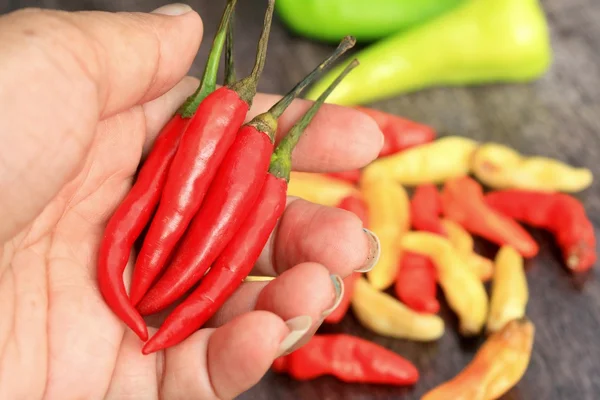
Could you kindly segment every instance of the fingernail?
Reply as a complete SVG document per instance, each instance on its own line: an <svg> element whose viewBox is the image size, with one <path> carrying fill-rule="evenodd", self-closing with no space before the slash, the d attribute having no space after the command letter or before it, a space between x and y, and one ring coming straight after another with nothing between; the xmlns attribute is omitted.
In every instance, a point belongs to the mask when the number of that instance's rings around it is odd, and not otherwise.
<svg viewBox="0 0 600 400"><path fill-rule="evenodd" d="M322 312L322 318L323 320L333 312L339 305L342 299L344 292L344 285L343 281L341 277L337 275L330 275L331 280L334 288L335 296L332 306Z"/></svg>
<svg viewBox="0 0 600 400"><path fill-rule="evenodd" d="M285 322L289 329L290 329L290 333L283 339L279 346L279 349L277 357L284 355L298 343L304 336L312 326L312 318L309 316L300 316L288 320Z"/></svg>
<svg viewBox="0 0 600 400"><path fill-rule="evenodd" d="M189 5L181 3L172 3L174 4L169 4L156 9L151 13L171 16L179 16L187 13L193 10Z"/></svg>
<svg viewBox="0 0 600 400"><path fill-rule="evenodd" d="M364 273L372 270L377 263L379 259L380 255L380 242L378 237L371 231L365 228L363 228L369 242L369 253L365 263L360 269L355 270L355 272Z"/></svg>

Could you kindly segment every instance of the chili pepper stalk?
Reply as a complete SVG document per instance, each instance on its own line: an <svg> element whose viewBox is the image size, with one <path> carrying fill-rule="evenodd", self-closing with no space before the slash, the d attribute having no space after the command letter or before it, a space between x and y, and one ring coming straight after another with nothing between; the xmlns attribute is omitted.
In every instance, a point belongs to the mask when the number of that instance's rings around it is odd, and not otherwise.
<svg viewBox="0 0 600 400"><path fill-rule="evenodd" d="M227 4L205 68L203 79L197 90L186 102L187 106L181 108L161 130L146 160L140 169L136 182L111 217L106 227L99 251L97 277L100 291L106 303L117 316L143 340L147 340L148 335L145 323L130 301L123 280L123 274L133 245L149 221L158 204L168 172L182 136L199 104L211 92L215 90L218 68L224 41L223 31L228 24L237 0L230 0Z"/></svg>
<svg viewBox="0 0 600 400"><path fill-rule="evenodd" d="M262 32L259 40L256 60L251 75L229 86L222 87L213 92L202 102L184 134L168 174L158 209L150 226L135 266L131 290L131 302L137 304L163 269L167 261L199 209L218 170L243 123L256 91L256 87L264 66L274 5L274 0L269 0ZM189 100L182 108L184 112L195 105ZM226 28L222 32L223 41L226 37Z"/></svg>
<svg viewBox="0 0 600 400"><path fill-rule="evenodd" d="M138 309L145 315L160 311L181 297L201 279L234 235L241 222L250 212L255 200L259 194L269 163L278 126L278 119L297 96L326 68L354 45L354 38L346 37L330 57L325 60L268 111L259 115L242 127L211 184L211 188L202 205L179 244L165 273L149 291L139 304Z"/></svg>

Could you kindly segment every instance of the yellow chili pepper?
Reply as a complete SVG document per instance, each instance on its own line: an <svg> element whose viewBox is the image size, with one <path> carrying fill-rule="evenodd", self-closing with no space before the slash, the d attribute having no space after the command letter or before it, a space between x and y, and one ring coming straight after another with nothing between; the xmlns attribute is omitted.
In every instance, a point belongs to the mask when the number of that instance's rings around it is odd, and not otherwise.
<svg viewBox="0 0 600 400"><path fill-rule="evenodd" d="M474 241L472 235L460 225L451 220L443 219L441 222L446 232L451 243L457 250L465 260L467 264L484 283L490 280L493 274L493 261L474 252Z"/></svg>
<svg viewBox="0 0 600 400"><path fill-rule="evenodd" d="M592 183L593 179L592 172L585 168L576 168L554 159L543 157L527 157L506 146L494 143L481 145L474 154L472 162L472 171L480 181L490 187L497 189L508 189L513 188L540 191L550 191L577 192L588 188Z"/></svg>
<svg viewBox="0 0 600 400"><path fill-rule="evenodd" d="M299 197L317 204L334 207L338 205L342 199L348 196L358 194L358 189L349 183L336 179L331 178L323 174L299 172L292 172L290 178L287 195Z"/></svg>
<svg viewBox="0 0 600 400"><path fill-rule="evenodd" d="M384 178L367 181L361 181L361 191L369 213L369 221L370 229L379 237L381 249L379 261L372 270L366 273L368 280L376 289L383 290L392 285L396 278L398 270L398 262L400 254L398 243L399 237L410 229L410 201L405 189L391 179L383 177Z"/></svg>
<svg viewBox="0 0 600 400"><path fill-rule="evenodd" d="M451 178L463 176L469 173L471 158L473 153L477 146L476 142L467 138L455 136L449 136L437 140L433 142L415 147L393 155L376 160L363 170L363 179L368 180L383 176L389 176L401 184L413 186L430 183L441 183Z"/></svg>
<svg viewBox="0 0 600 400"><path fill-rule="evenodd" d="M524 374L530 361L535 331L533 324L525 319L511 321L500 331L489 337L479 350L470 364L453 379L435 388L423 396L420 400L488 400L497 399L518 383Z"/></svg>
<svg viewBox="0 0 600 400"><path fill-rule="evenodd" d="M381 335L396 338L408 339L418 341L431 341L439 339L444 333L444 322L438 315L417 313L391 296L378 290L361 277L356 282L352 299L352 305L354 313L363 326Z"/></svg>
<svg viewBox="0 0 600 400"><path fill-rule="evenodd" d="M483 284L474 272L467 265L456 249L452 245L449 240L438 235L426 232L409 232L401 238L400 242L403 250L414 252L430 257L434 263L438 272L438 280L448 302L450 306L458 316L460 321L460 333L466 336L478 334L482 329L486 319L488 310L488 298Z"/></svg>
<svg viewBox="0 0 600 400"><path fill-rule="evenodd" d="M490 332L495 332L503 328L503 326L512 320L524 317L528 298L528 289L522 257L515 249L509 246L503 246L497 254L495 262L495 267L490 304L490 311L487 323L487 330Z"/></svg>

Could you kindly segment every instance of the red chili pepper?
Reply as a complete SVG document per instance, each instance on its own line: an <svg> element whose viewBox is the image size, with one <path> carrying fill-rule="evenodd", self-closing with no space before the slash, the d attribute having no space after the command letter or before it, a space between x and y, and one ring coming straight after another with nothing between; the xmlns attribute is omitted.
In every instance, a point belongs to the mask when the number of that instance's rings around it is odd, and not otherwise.
<svg viewBox="0 0 600 400"><path fill-rule="evenodd" d="M265 21L258 48L256 63L250 76L230 86L221 87L209 95L200 105L188 128L182 137L180 145L176 153L165 184L159 206L148 231L135 265L130 296L133 304L137 304L162 270L175 247L200 207L215 175L243 122L256 91L257 82L263 70L274 4L274 0L269 0Z"/></svg>
<svg viewBox="0 0 600 400"><path fill-rule="evenodd" d="M434 233L443 236L447 236L446 232L441 223L440 216L442 212L442 207L441 198L435 185L431 184L425 184L417 187L411 200L411 205L410 209L411 215L411 222L414 229Z"/></svg>
<svg viewBox="0 0 600 400"><path fill-rule="evenodd" d="M361 173L360 169L353 169L355 170L337 172L331 173L327 173L327 175L331 176L331 177L345 181L353 184L357 184L360 181Z"/></svg>
<svg viewBox="0 0 600 400"><path fill-rule="evenodd" d="M344 289L343 296L338 306L324 321L325 322L330 324L334 324L338 323L343 319L347 312L351 304L352 297L357 279L361 276L361 273L355 272L343 279L344 285Z"/></svg>
<svg viewBox="0 0 600 400"><path fill-rule="evenodd" d="M436 133L431 127L387 113L369 108L363 107L354 107L358 110L368 115L376 121L384 136L384 144L379 155L381 157L387 156L407 149L416 146L431 142L435 139Z"/></svg>
<svg viewBox="0 0 600 400"><path fill-rule="evenodd" d="M346 68L299 121L293 126L288 134L280 143L274 151L265 181L253 209L231 241L192 294L174 309L157 332L145 345L141 351L146 355L177 344L199 329L205 323L239 286L251 270L283 210L286 201L287 183L289 182L291 165L291 154L301 135L327 97L350 70L357 66L358 62L354 60Z"/></svg>
<svg viewBox="0 0 600 400"><path fill-rule="evenodd" d="M314 70L301 82L267 112L256 117L241 129L221 165L212 183L209 191L199 211L193 220L174 254L171 262L164 274L139 303L138 308L143 315L155 313L167 307L183 295L198 282L235 234L245 216L249 214L260 191L273 151L273 142L278 128L277 120L297 96L320 75L322 71L354 45L354 38L347 37L340 44L334 53Z"/></svg>
<svg viewBox="0 0 600 400"><path fill-rule="evenodd" d="M174 157L180 140L199 104L208 94L215 90L218 68L224 41L225 30L230 21L236 0L230 0L225 10L208 59L202 83L194 94L188 99L186 107L182 107L160 132L146 160L139 171L137 179L130 191L113 214L106 227L99 251L97 274L99 288L107 305L124 322L143 340L147 340L148 334L145 322L129 300L123 280L123 275L133 244L149 221L159 201L169 168Z"/></svg>
<svg viewBox="0 0 600 400"><path fill-rule="evenodd" d="M447 181L442 192L442 202L444 213L447 218L461 225L470 232L499 245L511 245L525 257L533 257L539 252L539 246L535 241L519 223L493 209L486 204L481 185L469 177L463 177Z"/></svg>
<svg viewBox="0 0 600 400"><path fill-rule="evenodd" d="M369 227L368 209L366 204L363 199L354 195L350 195L341 200L337 207L353 213L360 218L363 224L363 227Z"/></svg>
<svg viewBox="0 0 600 400"><path fill-rule="evenodd" d="M397 296L402 302L415 311L426 313L435 314L439 311L440 306L436 297L437 287L436 269L429 257L414 253L408 252L404 252L400 258L400 265L398 277L395 284L395 292Z"/></svg>
<svg viewBox="0 0 600 400"><path fill-rule="evenodd" d="M297 380L308 380L327 375L332 375L344 382L353 383L381 384L402 386L415 384L419 378L419 373L413 364L390 350L361 338L344 334L335 335L316 335L304 346L288 355L276 359L272 366L273 370L279 373L286 373Z"/></svg>
<svg viewBox="0 0 600 400"><path fill-rule="evenodd" d="M589 270L597 260L596 249L596 239L593 225L587 216L584 208L580 201L573 197L562 193L546 193L523 190L504 190L489 193L485 198L487 204L496 210L507 216L532 226L548 230L553 234L557 243L562 251L565 262L569 269L575 272L581 272Z"/></svg>

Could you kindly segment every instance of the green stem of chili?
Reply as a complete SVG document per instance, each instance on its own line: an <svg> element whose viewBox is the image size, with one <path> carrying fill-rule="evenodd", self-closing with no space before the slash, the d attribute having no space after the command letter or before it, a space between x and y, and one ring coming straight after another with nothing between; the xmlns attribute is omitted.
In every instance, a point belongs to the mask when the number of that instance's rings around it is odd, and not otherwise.
<svg viewBox="0 0 600 400"><path fill-rule="evenodd" d="M315 102L302 118L292 127L288 133L275 149L272 156L268 172L278 178L284 179L289 183L291 168L291 155L302 134L308 125L312 120L328 96L353 68L359 65L359 61L355 59L345 68L331 84L318 98Z"/></svg>
<svg viewBox="0 0 600 400"><path fill-rule="evenodd" d="M265 14L263 28L258 44L257 53L255 64L251 73L249 76L237 82L231 86L231 89L238 93L241 99L249 105L251 105L257 90L258 81L264 68L270 32L274 8L275 0L269 0L266 13Z"/></svg>
<svg viewBox="0 0 600 400"><path fill-rule="evenodd" d="M212 48L208 58L201 83L197 89L185 102L177 112L184 118L192 118L201 102L211 93L216 89L216 72L219 67L222 52L226 39L228 27L233 16L234 10L237 0L228 0L226 8L214 39Z"/></svg>
<svg viewBox="0 0 600 400"><path fill-rule="evenodd" d="M236 76L234 54L234 28L235 12L231 18L228 27L226 38L225 66L225 78L224 82L225 86L229 86L233 85L236 80Z"/></svg>

